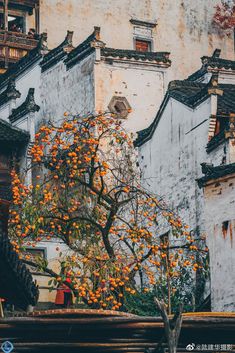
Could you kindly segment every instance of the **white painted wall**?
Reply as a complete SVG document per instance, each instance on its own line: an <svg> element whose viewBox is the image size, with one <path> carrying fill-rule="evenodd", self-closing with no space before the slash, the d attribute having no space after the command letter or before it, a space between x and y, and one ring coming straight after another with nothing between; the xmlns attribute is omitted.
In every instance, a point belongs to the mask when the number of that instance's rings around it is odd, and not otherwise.
<svg viewBox="0 0 235 353"><path fill-rule="evenodd" d="M230 159L229 154L230 156L229 145L229 141L227 140L225 141L211 151L210 152L207 156L207 159L208 163L212 164L215 166L221 165L223 161L224 158L226 158L226 163L230 163Z"/></svg>
<svg viewBox="0 0 235 353"><path fill-rule="evenodd" d="M162 116L154 133L151 139L139 148L139 158L142 175L142 180L146 187L150 187L153 192L163 197L169 206L179 213L185 222L189 224L190 228L194 230L199 227L201 232L204 232L203 205L202 191L198 187L197 183L195 179L201 176L201 163L207 160L207 156L205 147L208 141L208 131L209 119L190 133L189 131L210 116L210 99L205 101L193 110L173 99L171 97L163 112Z"/></svg>
<svg viewBox="0 0 235 353"><path fill-rule="evenodd" d="M128 131L136 132L146 127L151 123L162 100L165 92L167 79L166 78L168 69L157 67L157 64L153 65L145 62L139 64L130 62L123 63L121 59L113 62L112 66L103 61L98 62L95 66L95 101L96 111L108 111L108 106L113 96L126 97L131 107L132 111L124 121L124 124Z"/></svg>
<svg viewBox="0 0 235 353"><path fill-rule="evenodd" d="M234 139L227 140L209 153L205 152L208 139L209 119L203 124L187 134L191 129L210 116L211 112L211 98L209 98L195 109L191 109L171 98L165 108L158 125L151 139L139 148L139 157L142 174L142 182L158 195L163 196L168 205L179 214L192 230L198 231L200 235L205 235L210 254L211 291L212 311L235 311L235 296L234 292L235 284L235 258L234 254L235 238L235 175L231 175L227 180L208 182L208 186L203 189L199 189L196 179L202 176L200 163L204 162L211 163L216 166L221 165L224 156L226 156L226 163L234 163ZM228 230L223 234L222 223L229 220Z"/></svg>
<svg viewBox="0 0 235 353"><path fill-rule="evenodd" d="M7 102L7 103L1 106L0 109L0 119L2 119L8 122L9 122L9 119L8 118L11 112L11 107L10 102Z"/></svg>
<svg viewBox="0 0 235 353"><path fill-rule="evenodd" d="M211 293L212 311L235 311L235 258L234 254L235 238L235 216L234 212L235 208L235 175L230 175L230 177L223 180L209 182L205 189L204 193L205 199L206 226L207 232L207 240L210 252ZM222 226L224 221L229 221L227 230L223 235Z"/></svg>
<svg viewBox="0 0 235 353"><path fill-rule="evenodd" d="M95 58L93 53L67 71L66 67L63 62L58 63L57 65L42 73L41 78L41 85L40 89L41 99L41 118L48 120L50 119L54 121L63 118L64 111L73 114L85 114L94 111L95 104L94 99L94 62Z"/></svg>
<svg viewBox="0 0 235 353"><path fill-rule="evenodd" d="M45 255L48 262L48 268L51 269L59 275L60 275L60 264L59 260L68 255L71 254L71 250L60 240L56 239L47 240L43 241L37 243L36 247L41 249L45 249ZM50 286L48 285L48 281L51 280L50 275L44 275L40 274L34 274L33 276L39 286L40 293L39 298L40 303L46 302L50 302L55 303L56 289L49 291ZM62 256L59 257L60 252L62 252ZM32 248L29 245L28 249Z"/></svg>

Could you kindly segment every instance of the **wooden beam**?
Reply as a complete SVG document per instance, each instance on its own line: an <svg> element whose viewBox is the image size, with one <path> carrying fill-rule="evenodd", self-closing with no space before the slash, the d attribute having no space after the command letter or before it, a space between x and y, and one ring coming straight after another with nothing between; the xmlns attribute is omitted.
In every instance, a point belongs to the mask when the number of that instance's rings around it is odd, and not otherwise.
<svg viewBox="0 0 235 353"><path fill-rule="evenodd" d="M4 30L7 31L8 31L8 0L4 0Z"/></svg>
<svg viewBox="0 0 235 353"><path fill-rule="evenodd" d="M39 4L35 4L35 28L36 34L40 34L40 13Z"/></svg>

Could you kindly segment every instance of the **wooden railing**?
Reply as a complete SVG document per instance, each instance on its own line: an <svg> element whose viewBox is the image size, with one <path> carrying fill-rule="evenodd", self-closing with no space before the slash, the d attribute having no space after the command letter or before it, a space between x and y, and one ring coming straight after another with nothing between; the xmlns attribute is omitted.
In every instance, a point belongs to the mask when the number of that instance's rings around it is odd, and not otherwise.
<svg viewBox="0 0 235 353"><path fill-rule="evenodd" d="M0 67L3 68L7 68L12 64L16 62L21 58L27 54L27 52L31 50L37 46L38 40L34 39L27 35L23 33L13 32L0 30Z"/></svg>

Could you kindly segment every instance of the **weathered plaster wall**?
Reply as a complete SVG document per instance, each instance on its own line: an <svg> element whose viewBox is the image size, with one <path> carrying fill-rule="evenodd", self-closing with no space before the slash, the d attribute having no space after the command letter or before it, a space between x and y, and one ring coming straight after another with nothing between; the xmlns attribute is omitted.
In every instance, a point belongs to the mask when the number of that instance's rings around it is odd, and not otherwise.
<svg viewBox="0 0 235 353"><path fill-rule="evenodd" d="M9 122L9 121L8 117L11 112L12 108L15 108L19 106L24 102L26 97L28 93L29 88L35 88L35 100L39 105L40 101L40 93L39 89L40 85L41 70L39 64L39 60L38 62L31 66L30 69L24 72L16 78L16 89L21 93L21 97L10 101L0 107L0 118L5 120ZM5 90L7 86L4 86L0 92L1 93Z"/></svg>
<svg viewBox="0 0 235 353"><path fill-rule="evenodd" d="M229 152L229 158L228 163L235 163L235 139L230 139L229 142L228 150Z"/></svg>
<svg viewBox="0 0 235 353"><path fill-rule="evenodd" d="M17 99L16 104L17 102L17 107L23 103L28 93L29 88L35 88L35 92L34 95L36 103L40 105L40 92L39 87L40 89L41 74L41 70L39 64L39 60L38 62L31 66L30 69L24 72L16 78L16 89L21 93L21 97Z"/></svg>
<svg viewBox="0 0 235 353"><path fill-rule="evenodd" d="M0 118L8 122L9 122L8 116L9 117L11 111L11 107L10 102L7 102L7 103L1 106L0 109Z"/></svg>
<svg viewBox="0 0 235 353"><path fill-rule="evenodd" d="M80 113L85 114L94 110L95 103L94 102L94 55L91 55L80 62L69 70L67 70L63 62L59 63L43 73L41 77L41 85L40 90L42 106L41 107L41 118L48 120L50 119L55 121L63 118L64 111L73 114L78 114Z"/></svg>
<svg viewBox="0 0 235 353"><path fill-rule="evenodd" d="M35 17L34 13L31 15L27 14L26 17L25 25L26 27L26 32L27 34L30 28L35 28Z"/></svg>
<svg viewBox="0 0 235 353"><path fill-rule="evenodd" d="M55 272L59 275L60 274L59 253L62 252L64 256L69 255L70 249L61 241L57 239L52 239L50 240L46 240L38 243L36 248L45 249L45 255L48 262L48 268L52 269ZM55 302L56 291L55 289L50 292L48 282L52 278L49 276L43 275L39 273L37 275L36 272L33 276L39 286L40 292L39 301L40 303L45 302Z"/></svg>
<svg viewBox="0 0 235 353"><path fill-rule="evenodd" d="M204 55L210 55L215 48L221 48L223 58L233 58L234 54L233 45L233 38L219 35L218 31L212 27L211 21L215 11L215 7L221 0L146 0L142 1L136 0L109 0L105 1L101 0L40 0L40 19L41 25L40 32L47 31L48 33L49 46L52 48L60 43L63 39L67 29L74 30L74 42L77 44L86 38L92 31L94 26L100 26L102 39L109 47L133 49L133 26L130 22L131 18L147 21L157 21L157 27L153 29L153 43L155 51L169 51L172 53L171 58L173 62L171 79L175 78L182 79L197 69L200 65L200 57Z"/></svg>
<svg viewBox="0 0 235 353"><path fill-rule="evenodd" d="M196 230L197 228L204 233L203 201L202 192L199 188L195 179L201 176L201 168L200 163L206 161L207 157L205 148L208 141L208 129L209 119L191 132L189 131L195 127L210 115L210 98L193 110L171 98L165 108L152 139L140 147L140 164L142 172L142 179L145 185L149 187L158 195L163 196L168 205L178 212L185 222L189 224L192 229Z"/></svg>
<svg viewBox="0 0 235 353"><path fill-rule="evenodd" d="M225 141L211 151L207 154L207 162L216 166L220 165L226 162L226 163L230 163L230 157L229 144L228 140L225 140Z"/></svg>
<svg viewBox="0 0 235 353"><path fill-rule="evenodd" d="M235 259L234 255L235 237L235 216L234 212L235 208L235 175L230 175L230 177L216 182L212 182L207 185L204 192L205 200L206 225L207 233L207 241L209 246L210 252L211 289L212 305L212 311L235 311Z"/></svg>
<svg viewBox="0 0 235 353"><path fill-rule="evenodd" d="M129 131L134 132L138 131L148 126L151 122L159 107L165 93L166 81L166 69L162 69L155 66L143 63L138 65L130 62L125 64L115 62L111 65L101 61L95 65L95 90L96 110L104 111L108 110L108 106L113 96L126 97L131 107L132 111L127 117L124 123L125 126Z"/></svg>

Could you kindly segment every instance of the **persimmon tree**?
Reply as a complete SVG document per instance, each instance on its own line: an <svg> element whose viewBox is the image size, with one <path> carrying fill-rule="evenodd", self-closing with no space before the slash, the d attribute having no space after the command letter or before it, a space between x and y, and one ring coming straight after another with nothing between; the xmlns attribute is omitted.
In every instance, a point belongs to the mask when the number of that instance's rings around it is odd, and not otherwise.
<svg viewBox="0 0 235 353"><path fill-rule="evenodd" d="M65 283L87 304L94 308L113 309L125 309L125 295L134 295L138 292L146 293L154 287L164 284L168 293L164 299L170 314L171 310L171 297L177 293L182 270L186 268L189 273L194 274L197 269L203 267L203 259L207 249L198 247L198 241L183 223L181 219L165 206L162 200L141 187L136 162L136 155L131 137L124 130L120 121L111 114L88 115L87 117L66 115L60 124L50 123L41 127L35 137L35 141L31 149L31 166L27 173L33 173L33 185L25 185L23 174L19 175L14 168L12 172L12 184L13 202L10 212L9 234L16 249L26 261L31 259L23 253L25 245L34 245L45 239L58 239L66 244L70 251L65 254L57 252L62 269L60 273L55 273L47 267L46 261L41 261L40 266L53 276L53 285ZM168 239L159 238L164 227L171 231Z"/></svg>
<svg viewBox="0 0 235 353"><path fill-rule="evenodd" d="M233 0L221 0L221 4L218 4L215 8L215 13L213 17L213 24L218 28L228 35L230 35L233 33L235 25L235 1Z"/></svg>

